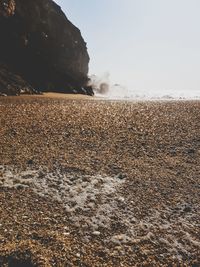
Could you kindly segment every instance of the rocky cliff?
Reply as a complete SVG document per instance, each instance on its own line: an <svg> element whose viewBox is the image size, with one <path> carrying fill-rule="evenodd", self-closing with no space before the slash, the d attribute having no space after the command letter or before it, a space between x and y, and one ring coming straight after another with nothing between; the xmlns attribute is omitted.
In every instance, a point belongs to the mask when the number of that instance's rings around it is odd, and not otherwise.
<svg viewBox="0 0 200 267"><path fill-rule="evenodd" d="M7 94L18 94L21 92L51 91L71 93L76 93L93 94L92 89L87 87L88 77L88 68L89 58L86 46L80 32L66 17L59 6L51 0L0 0L0 92Z"/></svg>

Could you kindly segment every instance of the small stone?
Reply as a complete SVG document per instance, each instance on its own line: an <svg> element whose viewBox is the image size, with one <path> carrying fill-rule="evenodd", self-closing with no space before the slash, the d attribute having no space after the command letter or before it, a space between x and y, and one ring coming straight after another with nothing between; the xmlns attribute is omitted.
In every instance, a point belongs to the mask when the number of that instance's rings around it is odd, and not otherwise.
<svg viewBox="0 0 200 267"><path fill-rule="evenodd" d="M120 202L124 202L125 201L124 197L119 197L118 200Z"/></svg>
<svg viewBox="0 0 200 267"><path fill-rule="evenodd" d="M190 155L195 153L195 149L191 148L190 148L186 150L186 153Z"/></svg>
<svg viewBox="0 0 200 267"><path fill-rule="evenodd" d="M125 179L125 175L122 173L120 173L116 175L116 178L121 180Z"/></svg>
<svg viewBox="0 0 200 267"><path fill-rule="evenodd" d="M21 190L27 187L29 187L21 184L15 184L15 188L19 190Z"/></svg>
<svg viewBox="0 0 200 267"><path fill-rule="evenodd" d="M33 164L33 160L31 159L27 161L28 166L29 165L32 165Z"/></svg>
<svg viewBox="0 0 200 267"><path fill-rule="evenodd" d="M192 211L192 209L190 205L186 205L183 210L183 212L187 212L185 213L190 212Z"/></svg>
<svg viewBox="0 0 200 267"><path fill-rule="evenodd" d="M176 149L177 148L174 148L170 150L170 154L173 156L175 156L177 154Z"/></svg>
<svg viewBox="0 0 200 267"><path fill-rule="evenodd" d="M98 236L101 234L99 231L95 231L94 230L93 235Z"/></svg>
<svg viewBox="0 0 200 267"><path fill-rule="evenodd" d="M125 238L124 237L123 235L116 235L115 234L114 239L121 241Z"/></svg>
<svg viewBox="0 0 200 267"><path fill-rule="evenodd" d="M117 246L114 248L118 251L121 251L123 248L121 246Z"/></svg>
<svg viewBox="0 0 200 267"><path fill-rule="evenodd" d="M132 223L136 223L137 222L136 218L132 217L130 221Z"/></svg>
<svg viewBox="0 0 200 267"><path fill-rule="evenodd" d="M68 232L64 232L63 235L68 236L71 234Z"/></svg>

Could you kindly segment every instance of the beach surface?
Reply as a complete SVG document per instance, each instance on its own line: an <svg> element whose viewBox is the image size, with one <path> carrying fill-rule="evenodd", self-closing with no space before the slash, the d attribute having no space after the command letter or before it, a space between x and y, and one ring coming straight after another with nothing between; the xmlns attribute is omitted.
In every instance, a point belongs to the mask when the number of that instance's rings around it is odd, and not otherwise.
<svg viewBox="0 0 200 267"><path fill-rule="evenodd" d="M200 101L116 101L99 99L85 96L71 96L51 93L39 96L0 97L0 266L80 266L84 267L153 266L200 266Z"/></svg>

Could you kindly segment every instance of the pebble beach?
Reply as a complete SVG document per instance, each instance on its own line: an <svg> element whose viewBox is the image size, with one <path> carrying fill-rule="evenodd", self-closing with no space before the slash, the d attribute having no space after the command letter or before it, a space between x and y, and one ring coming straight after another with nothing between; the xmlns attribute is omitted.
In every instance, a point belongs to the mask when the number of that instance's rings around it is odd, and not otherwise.
<svg viewBox="0 0 200 267"><path fill-rule="evenodd" d="M107 267L146 266L200 266L200 101L195 100L145 101L123 101L99 99L94 97L70 96L55 94L45 94L40 96L0 97L0 266L40 266L44 267L57 266Z"/></svg>

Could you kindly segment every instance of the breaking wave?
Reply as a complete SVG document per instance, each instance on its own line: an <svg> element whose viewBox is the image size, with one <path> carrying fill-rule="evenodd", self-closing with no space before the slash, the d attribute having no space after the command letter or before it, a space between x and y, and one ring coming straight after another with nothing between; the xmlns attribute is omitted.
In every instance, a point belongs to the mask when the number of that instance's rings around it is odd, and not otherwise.
<svg viewBox="0 0 200 267"><path fill-rule="evenodd" d="M110 81L110 77L109 73L105 73L101 76L92 75L90 78L90 85L92 86L96 96L105 98L106 99L111 99L122 100L126 99L135 100L193 100L200 99L200 90L194 90L190 89L186 90L174 89L159 89L161 90L155 89L154 90L150 89L142 90L136 89L119 84L112 84Z"/></svg>

